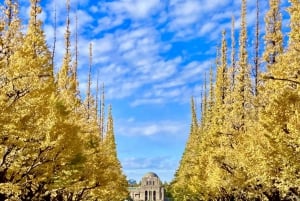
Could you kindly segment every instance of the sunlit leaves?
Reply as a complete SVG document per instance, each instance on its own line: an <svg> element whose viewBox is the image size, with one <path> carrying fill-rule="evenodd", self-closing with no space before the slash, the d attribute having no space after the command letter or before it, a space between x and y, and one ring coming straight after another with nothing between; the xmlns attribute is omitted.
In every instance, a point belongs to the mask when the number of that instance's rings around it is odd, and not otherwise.
<svg viewBox="0 0 300 201"><path fill-rule="evenodd" d="M53 73L52 56L47 46L41 20L37 17L42 11L38 0L32 0L30 18L26 33L20 32L20 21L17 16L18 10L18 4L14 1L6 0L7 10L3 9L4 17L0 19L1 28L0 41L0 134L0 200L103 200L107 197L111 200L122 200L127 197L127 183L125 177L122 173L120 164L117 158L113 127L113 118L110 111L107 133L103 133L103 129L100 130L100 124L104 125L104 115L101 122L97 122L97 111L93 111L93 118L87 119L87 108L77 96L77 90L72 87L77 81L77 77L72 75L72 80L66 73L58 78L58 86ZM67 54L62 69L70 71L71 56ZM107 136L106 144L101 136ZM93 102L93 109L98 103ZM69 51L70 46L65 47Z"/></svg>
<svg viewBox="0 0 300 201"><path fill-rule="evenodd" d="M280 4L280 0L270 0L270 8L265 17L266 24L265 51L263 58L266 62L267 70L263 75L259 75L260 80L259 93L253 93L254 89L251 85L247 47L246 12L246 1L242 0L242 6L241 29L239 41L239 57L234 74L227 70L227 65L220 61L228 61L221 56L217 58L216 68L217 72L215 84L211 84L209 93L211 97L204 96L202 106L205 106L196 134L191 130L190 136L178 170L172 183L173 196L177 201L186 200L291 200L300 198L300 143L300 124L299 120L300 96L299 68L300 64L299 44L299 19L300 3L296 0L291 0L288 10L290 14L290 36L288 46L283 50L282 42ZM200 141L195 141L192 147L190 141L195 135L201 135ZM226 49L222 48L220 55L226 55ZM221 92L227 87L226 94ZM224 78L228 78L230 82L225 82ZM205 87L204 94L208 94ZM233 85L228 87L228 83ZM191 157L187 161L187 156Z"/></svg>

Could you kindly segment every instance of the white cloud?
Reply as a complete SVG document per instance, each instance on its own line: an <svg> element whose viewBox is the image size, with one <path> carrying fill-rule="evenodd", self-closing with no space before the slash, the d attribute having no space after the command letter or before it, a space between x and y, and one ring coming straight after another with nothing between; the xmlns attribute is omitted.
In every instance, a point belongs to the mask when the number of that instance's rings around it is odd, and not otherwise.
<svg viewBox="0 0 300 201"><path fill-rule="evenodd" d="M119 44L119 50L122 52L126 52L133 49L135 46L135 41L133 40L128 40L126 41L122 42L124 43Z"/></svg>
<svg viewBox="0 0 300 201"><path fill-rule="evenodd" d="M200 15L199 14L201 10L201 5L199 1L194 0L191 0L187 1L183 1L171 2L170 4L171 8L170 15L171 22L169 24L171 30L177 30L181 28L181 27L185 27L190 25L194 23L199 20Z"/></svg>
<svg viewBox="0 0 300 201"><path fill-rule="evenodd" d="M209 33L210 32L217 26L219 25L213 22L207 22L209 23L205 23L201 28L200 31L200 35L202 36Z"/></svg>
<svg viewBox="0 0 300 201"><path fill-rule="evenodd" d="M92 5L89 10L93 13L95 13L99 12L99 8L95 5Z"/></svg>
<svg viewBox="0 0 300 201"><path fill-rule="evenodd" d="M100 82L104 82L106 86L107 99L122 99L130 96L134 98L132 106L155 103L160 104L164 102L169 98L176 100L182 95L184 88L152 91L156 89L154 87L157 83L162 85L167 82L186 84L194 81L199 72L197 67L191 68L190 65L194 65L193 63L187 64L187 68L181 68L183 58L180 56L166 59L159 55L170 50L171 44L162 41L160 31L152 24L135 23L126 28L119 28L107 34L105 34L92 40L93 34L98 34L105 30L122 24L126 18L139 19L149 16L157 11L161 8L162 4L159 0L142 1L130 0L128 1L122 0L119 1L99 3L97 7L93 6L90 11L77 9L79 30L79 72L80 88L85 91L87 79L86 71L89 64L89 43L93 42L93 68L95 73L97 68L100 76ZM200 8L196 0L188 3L181 2L184 11L181 14L178 5L173 5L176 11L174 16L184 16L188 20L194 21L191 16L196 16L195 13ZM59 66L65 50L64 48L65 18L57 28L56 58L59 60L57 66ZM75 29L75 9L73 8L71 12L71 29L73 40ZM48 42L53 38L53 26L50 24L46 24ZM65 13L65 4L58 1L56 5L59 19L60 13ZM93 18L89 11L96 14L100 12L107 14L98 20ZM48 12L53 11L54 3L48 4ZM94 72L92 85L95 89L96 77ZM182 78L175 76L179 71ZM89 30L91 35L86 34ZM169 12L164 15L171 15ZM95 22L93 26L87 24L92 24Z"/></svg>
<svg viewBox="0 0 300 201"><path fill-rule="evenodd" d="M145 1L135 0L120 0L122 1L117 1L109 3L107 3L108 6L110 10L116 13L120 13L124 12L133 18L145 18L152 14L158 6L159 6L160 2L159 0L149 0Z"/></svg>
<svg viewBox="0 0 300 201"><path fill-rule="evenodd" d="M128 170L147 169L170 169L174 167L174 165L177 165L175 160L174 159L169 157L170 156L162 156L158 157L144 157L146 158L140 157L131 157L123 159L122 162L123 167Z"/></svg>
<svg viewBox="0 0 300 201"><path fill-rule="evenodd" d="M168 30L172 31L176 31L176 37L180 39L185 39L188 37L197 37L207 33L207 32L212 30L216 26L221 26L221 23L214 18L214 16L220 13L224 12L224 8L226 8L232 2L229 0L214 0L216 1L206 0L174 0L169 3L170 8ZM234 8L231 9L234 11Z"/></svg>
<svg viewBox="0 0 300 201"><path fill-rule="evenodd" d="M104 37L99 39L95 39L90 42L93 44L93 53L97 54L96 55L100 54L101 55L103 54L114 50L114 41L113 36L109 35L108 35ZM95 58L97 58L96 56Z"/></svg>
<svg viewBox="0 0 300 201"><path fill-rule="evenodd" d="M155 85L154 88L156 89L165 88L163 89L177 87L184 85L186 83L183 80L175 79L168 82L166 82L160 83Z"/></svg>
<svg viewBox="0 0 300 201"><path fill-rule="evenodd" d="M199 1L193 0L189 0L187 1L179 1L175 4L176 3L172 3L169 5L173 6L173 10L172 15L179 17L179 16L183 17L187 17L193 15L197 15L196 13L200 11L201 9L201 2Z"/></svg>
<svg viewBox="0 0 300 201"><path fill-rule="evenodd" d="M195 38L208 41L214 40L220 37L221 30L230 28L231 15L239 16L240 4L227 0L218 1L204 0L172 0L165 2L154 0L143 1L139 0L122 0L101 2L85 10L81 9L82 1L77 0L76 4L72 3L71 21L72 37L74 42L75 16L75 8L78 7L79 23L79 53L80 87L85 90L86 82L86 73L89 57L89 43L93 42L93 72L99 71L100 81L106 84L107 99L122 99L131 97L131 106L136 106L148 104L164 104L167 100L185 102L195 92L204 73L212 63L211 58L196 58L189 60L190 55L186 54L184 49L180 51L180 47L173 46L173 42L185 40L188 45L190 39ZM56 58L61 61L64 51L65 15L62 20L60 16L65 14L65 2L56 1L58 16L60 22L57 31ZM52 24L46 24L45 28L50 46L53 35L53 28ZM47 7L47 17L52 18L54 3L50 2ZM198 55L205 55L209 48L199 47ZM251 6L249 22L253 23L254 16L253 7ZM170 32L174 35L166 40L163 35ZM178 51L178 54L166 53L173 50ZM215 47L212 52L209 56L215 55ZM94 73L93 83L96 83L96 77ZM151 18L154 13L157 18ZM100 16L97 20L94 16ZM238 21L235 27L239 27ZM168 54L167 58L162 55Z"/></svg>
<svg viewBox="0 0 300 201"><path fill-rule="evenodd" d="M99 69L99 73L102 81L104 81L107 87L107 99L114 98L114 99L123 98L136 94L136 96L141 95L141 92L137 93L137 91L146 85L150 85L154 83L162 81L175 74L181 61L181 57L174 58L169 60L165 60L158 54L166 50L170 47L161 42L158 32L152 27L138 27L130 30L118 31L111 34L106 34L103 38L99 39L93 40L94 47L93 54L94 57L93 62L95 67ZM85 55L88 59L88 48L82 49L82 55ZM88 41L82 40L81 44L87 46Z"/></svg>
<svg viewBox="0 0 300 201"><path fill-rule="evenodd" d="M140 86L141 88L142 83L138 82L121 82L123 83L114 84L117 86L111 86L113 87L108 86L107 88L108 88L106 93L107 99L120 99L125 98L131 95L136 92L136 91Z"/></svg>
<svg viewBox="0 0 300 201"><path fill-rule="evenodd" d="M71 29L72 32L75 33L76 21L76 14L78 17L78 32L81 33L86 33L85 29L86 30L88 30L88 32L91 25L90 25L95 19L86 11L79 9L70 13Z"/></svg>
<svg viewBox="0 0 300 201"><path fill-rule="evenodd" d="M171 121L148 122L140 123L133 121L129 122L128 121L126 125L119 125L118 130L116 131L119 135L132 136L146 136L151 137L149 136L164 135L173 135L171 136L182 135L185 131L186 127L184 123L183 122Z"/></svg>
<svg viewBox="0 0 300 201"><path fill-rule="evenodd" d="M131 103L132 108L133 107L134 107L142 105L146 105L161 104L165 102L165 99L161 98L140 98L135 100Z"/></svg>
<svg viewBox="0 0 300 201"><path fill-rule="evenodd" d="M120 15L118 16L105 16L101 18L96 22L98 23L97 27L93 29L93 33L97 34L101 32L106 30L111 29L122 24L123 23L125 19L124 16Z"/></svg>
<svg viewBox="0 0 300 201"><path fill-rule="evenodd" d="M231 21L232 16L235 16L235 13L231 10L227 10L229 11L225 11L218 13L214 14L211 19L211 20L216 21L218 21L226 19L228 20L229 18Z"/></svg>
<svg viewBox="0 0 300 201"><path fill-rule="evenodd" d="M203 84L198 80L203 80L205 72L207 72L212 62L210 59L202 63L192 62L188 64L179 72L178 68L174 74L164 79L162 79L158 82L154 82L150 88L145 92L138 97L131 103L131 106L134 107L142 105L159 104L164 104L166 101L171 102L179 102L184 103L188 102L191 96L193 95L195 96L200 95L200 91L197 90L197 86Z"/></svg>
<svg viewBox="0 0 300 201"><path fill-rule="evenodd" d="M203 10L206 12L208 12L213 11L218 9L221 10L232 2L231 0L212 0L214 1L208 0L204 0L203 4L202 5Z"/></svg>

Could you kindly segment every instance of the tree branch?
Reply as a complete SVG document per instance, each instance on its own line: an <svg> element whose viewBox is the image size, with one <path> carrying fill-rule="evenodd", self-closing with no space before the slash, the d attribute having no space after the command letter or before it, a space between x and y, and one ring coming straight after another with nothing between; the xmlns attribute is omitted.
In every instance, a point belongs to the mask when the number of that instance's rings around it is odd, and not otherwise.
<svg viewBox="0 0 300 201"><path fill-rule="evenodd" d="M75 200L80 201L78 200L82 200L83 195L87 190L91 190L96 188L100 186L100 183L98 182L96 182L95 185L88 187L84 187L81 191L77 196Z"/></svg>
<svg viewBox="0 0 300 201"><path fill-rule="evenodd" d="M272 76L264 76L264 79L269 79L274 80L285 81L292 82L292 83L300 85L300 82L295 80L293 80L290 78L279 78Z"/></svg>
<svg viewBox="0 0 300 201"><path fill-rule="evenodd" d="M12 151L14 147L12 146L10 146L6 151L3 156L2 159L2 163L1 161L0 167L3 166L6 160L6 159L8 156Z"/></svg>
<svg viewBox="0 0 300 201"><path fill-rule="evenodd" d="M51 159L46 159L42 157L41 157L44 152L49 151L53 149L53 147L49 146L44 149L39 149L39 152L37 157L35 158L30 166L21 176L19 180L16 182L19 182L21 180L31 172L32 170L41 165L49 162L53 162L52 161Z"/></svg>
<svg viewBox="0 0 300 201"><path fill-rule="evenodd" d="M231 174L232 176L234 174L233 169L232 167L224 162L221 162L221 168L225 170Z"/></svg>

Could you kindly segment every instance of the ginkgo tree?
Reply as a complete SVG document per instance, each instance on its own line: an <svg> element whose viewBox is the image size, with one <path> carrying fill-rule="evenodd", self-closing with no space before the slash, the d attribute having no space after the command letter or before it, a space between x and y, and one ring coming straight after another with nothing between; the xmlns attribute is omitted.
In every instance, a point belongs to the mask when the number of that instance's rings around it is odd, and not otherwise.
<svg viewBox="0 0 300 201"><path fill-rule="evenodd" d="M202 98L201 120L197 125L196 135L192 128L179 167L171 184L171 190L174 200L271 200L298 200L300 196L300 152L299 137L300 132L299 115L300 91L299 69L300 61L300 32L299 28L300 16L300 2L296 0L291 0L288 10L290 17L290 29L287 47L283 47L283 40L282 23L279 0L269 0L269 9L265 16L266 30L264 39L265 43L264 53L258 58L254 58L256 62L264 60L265 72L257 69L255 76L251 78L248 49L247 16L247 0L242 0L241 19L238 55L237 61L235 57L235 40L233 30L231 36L231 62L229 66L227 57L226 40L223 33L222 45L218 52L216 61L216 75L215 82L210 81L210 88L208 92L205 85ZM199 141L195 140L192 148L190 140L197 135L201 136ZM186 157L191 155L195 157L187 160ZM193 175L193 177L182 177L185 175ZM234 31L234 20L232 25Z"/></svg>
<svg viewBox="0 0 300 201"><path fill-rule="evenodd" d="M89 106L79 99L78 91L77 68L71 65L77 65L77 61L72 62L70 35L70 2L66 1L67 9L67 16L65 40L65 56L58 74L54 74L53 56L47 45L41 21L38 16L42 11L39 0L31 0L29 23L25 33L21 32L21 21L18 16L18 1L6 0L2 9L3 13L0 23L0 123L0 200L124 200L127 196L127 183L116 154L114 143L113 120L111 111L108 117L106 134L103 128L105 123L104 110L100 123L96 107L99 103L95 102L91 90L88 96L89 100Z"/></svg>

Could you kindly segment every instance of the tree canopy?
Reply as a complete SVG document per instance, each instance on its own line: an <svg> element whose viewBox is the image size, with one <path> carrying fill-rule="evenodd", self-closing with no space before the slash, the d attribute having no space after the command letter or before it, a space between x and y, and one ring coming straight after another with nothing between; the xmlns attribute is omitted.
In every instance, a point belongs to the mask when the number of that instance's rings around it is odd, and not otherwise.
<svg viewBox="0 0 300 201"><path fill-rule="evenodd" d="M264 51L260 58L254 58L254 68L249 60L247 36L247 0L242 0L238 57L235 61L235 38L232 30L231 39L231 63L228 63L227 54L227 46L224 30L220 50L217 57L215 82L210 81L211 86L208 92L204 86L202 104L201 121L194 125L194 102L192 102L192 124L189 138L178 169L171 184L172 195L176 201L223 200L294 200L300 199L300 126L299 122L300 100L300 78L299 74L300 58L300 32L299 28L300 18L300 2L296 0L291 0L288 10L290 17L290 28L287 47L283 47L283 35L281 26L282 22L280 10L280 0L269 0L269 10L266 14L265 19L266 26ZM265 71L256 68L261 65L267 66ZM256 74L252 75L251 69L255 69ZM232 27L234 30L234 18ZM256 34L261 33L257 29Z"/></svg>
<svg viewBox="0 0 300 201"><path fill-rule="evenodd" d="M29 24L25 33L21 31L21 21L18 16L18 2L13 0L6 0L2 9L3 14L0 23L0 117L0 200L108 200L124 200L128 195L126 178L122 172L120 163L117 157L113 126L112 108L110 107L107 119L96 111L100 103L96 102L92 93L87 93L88 105L78 97L77 65L77 61L73 61L71 53L70 30L70 20L68 13L66 21L65 44L65 53L61 67L57 74L54 74L53 52L48 48L42 26L42 21L37 17L42 11L39 0L31 0ZM67 14L70 9L69 1L67 1ZM103 95L101 100L104 105L104 95ZM107 124L107 129L101 128Z"/></svg>

